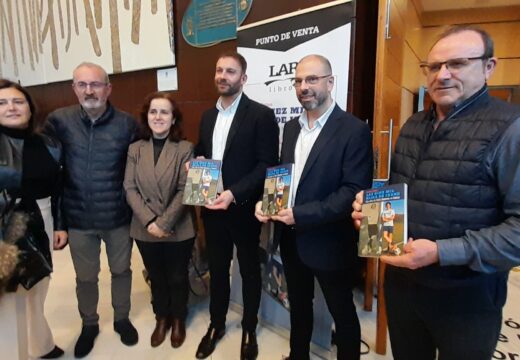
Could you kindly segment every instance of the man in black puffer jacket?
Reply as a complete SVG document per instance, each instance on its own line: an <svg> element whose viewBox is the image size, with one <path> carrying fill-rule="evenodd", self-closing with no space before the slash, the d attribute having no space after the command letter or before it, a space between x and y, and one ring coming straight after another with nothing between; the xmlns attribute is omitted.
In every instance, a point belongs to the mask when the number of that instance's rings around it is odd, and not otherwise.
<svg viewBox="0 0 520 360"><path fill-rule="evenodd" d="M128 346L138 342L138 333L129 320L131 283L130 261L132 245L129 233L130 210L126 203L123 184L128 145L135 140L137 125L133 117L114 108L107 100L111 92L111 85L104 69L93 63L82 63L73 71L73 88L80 104L56 110L48 116L49 130L62 142L65 156L64 210L69 230L69 242L76 275L76 289L79 311L82 318L83 328L75 347L75 357L84 357L91 351L95 339L99 332L97 307L98 301L98 276L100 269L100 241L104 240L112 278L112 302L114 310L114 328L121 336L121 341Z"/></svg>
<svg viewBox="0 0 520 360"><path fill-rule="evenodd" d="M520 263L520 107L489 97L486 83L497 63L493 55L493 43L487 32L471 27L454 27L443 33L430 51L427 62L420 64L427 77L428 91L434 103L431 109L414 115L404 124L397 142L391 168L390 183L407 183L409 187L408 206L409 236L415 239L404 246L404 256L382 258L388 265L385 280L385 292L392 351L395 359L435 359L437 350L440 359L490 359L493 355L502 324L502 308L506 300L508 271ZM359 193L354 208L353 218L359 221L361 197Z"/></svg>

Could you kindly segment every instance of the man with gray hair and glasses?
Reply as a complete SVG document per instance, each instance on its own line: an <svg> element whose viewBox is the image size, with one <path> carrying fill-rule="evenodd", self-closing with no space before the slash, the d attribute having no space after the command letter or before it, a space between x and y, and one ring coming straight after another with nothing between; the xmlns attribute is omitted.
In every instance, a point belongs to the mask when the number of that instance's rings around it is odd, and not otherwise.
<svg viewBox="0 0 520 360"><path fill-rule="evenodd" d="M123 191L123 183L128 146L136 139L137 123L132 116L114 108L108 101L112 88L106 71L98 65L84 62L74 69L72 87L80 104L58 109L48 116L48 131L54 134L63 144L65 163L64 208L69 232L69 241L71 254L76 274L76 290L79 311L82 319L82 330L75 347L75 356L79 358L86 356L92 349L96 338L99 332L97 307L99 298L98 279L100 268L100 242L104 240L112 279L111 289L114 314L114 330L120 334L122 343L133 346L138 340L138 333L129 320L131 284L131 275L130 263L132 244L129 234L130 210L126 203Z"/></svg>
<svg viewBox="0 0 520 360"><path fill-rule="evenodd" d="M408 224L410 240L405 246L402 256L383 256L381 260L388 264L385 277L385 292L392 351L395 359L436 359L457 359L488 360L492 357L501 329L502 309L507 297L507 282L509 270L520 263L520 107L490 97L486 83L496 67L497 60L493 55L493 43L489 35L480 29L467 26L456 26L441 35L428 54L427 62L421 63L427 79L428 92L434 102L431 108L413 115L401 129L392 160L390 183L408 183ZM362 192L356 198L352 215L357 224L361 218Z"/></svg>

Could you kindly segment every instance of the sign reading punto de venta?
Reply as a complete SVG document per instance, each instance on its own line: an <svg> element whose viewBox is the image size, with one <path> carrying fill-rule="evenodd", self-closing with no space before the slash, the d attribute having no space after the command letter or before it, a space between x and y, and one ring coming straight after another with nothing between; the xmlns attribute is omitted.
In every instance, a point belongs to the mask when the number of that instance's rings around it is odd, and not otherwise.
<svg viewBox="0 0 520 360"><path fill-rule="evenodd" d="M244 21L251 7L253 0L192 0L183 17L182 24L182 34L187 43L196 47L204 47L213 45L219 42L236 38L237 27Z"/></svg>

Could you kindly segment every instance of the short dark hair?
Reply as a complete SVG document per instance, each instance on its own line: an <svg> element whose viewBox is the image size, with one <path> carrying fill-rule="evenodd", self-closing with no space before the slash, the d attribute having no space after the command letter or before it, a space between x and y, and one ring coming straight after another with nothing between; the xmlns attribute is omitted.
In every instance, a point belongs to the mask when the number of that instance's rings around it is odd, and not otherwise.
<svg viewBox="0 0 520 360"><path fill-rule="evenodd" d="M463 32L470 31L478 33L481 37L483 42L484 48L484 52L483 56L486 58L490 58L494 56L494 44L492 39L490 35L484 30L480 28L470 25L456 25L450 27L441 34L439 36L433 45L432 48L441 40L449 36Z"/></svg>
<svg viewBox="0 0 520 360"><path fill-rule="evenodd" d="M391 206L391 202L387 201L385 204L385 208L388 204L389 205Z"/></svg>
<svg viewBox="0 0 520 360"><path fill-rule="evenodd" d="M247 63L246 59L242 55L235 51L227 51L222 53L221 53L218 59L225 58L227 57L235 59L240 65L242 72L242 74L245 74L247 69Z"/></svg>
<svg viewBox="0 0 520 360"><path fill-rule="evenodd" d="M0 79L0 89L14 88L22 93L28 103L31 113L29 120L28 129L31 134L37 131L36 117L35 116L37 109L35 104L31 96L27 90L19 84L10 80L6 79Z"/></svg>
<svg viewBox="0 0 520 360"><path fill-rule="evenodd" d="M155 92L150 94L145 98L144 103L141 109L140 115L141 137L147 140L151 138L153 134L151 129L148 123L148 113L152 100L157 99L165 99L169 101L172 107L172 113L174 121L170 130L168 137L171 141L177 142L183 139L182 126L181 128L182 119L182 115L171 93L169 92Z"/></svg>

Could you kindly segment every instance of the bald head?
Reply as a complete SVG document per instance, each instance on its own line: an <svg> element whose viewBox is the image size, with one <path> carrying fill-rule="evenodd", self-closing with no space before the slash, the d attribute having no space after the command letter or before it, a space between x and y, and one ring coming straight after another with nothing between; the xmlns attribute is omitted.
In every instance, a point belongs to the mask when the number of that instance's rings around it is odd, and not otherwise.
<svg viewBox="0 0 520 360"><path fill-rule="evenodd" d="M321 65L321 69L325 72L323 73L331 74L332 72L332 68L329 60L323 56L321 55L316 54L312 54L304 57L299 61L297 67L301 64L302 64L310 62Z"/></svg>
<svg viewBox="0 0 520 360"><path fill-rule="evenodd" d="M294 86L296 91L296 95L303 108L307 111L307 118L312 122L324 113L332 104L331 92L334 85L334 77L333 77L330 63L328 59L320 55L313 54L306 56L299 61L295 71Z"/></svg>

